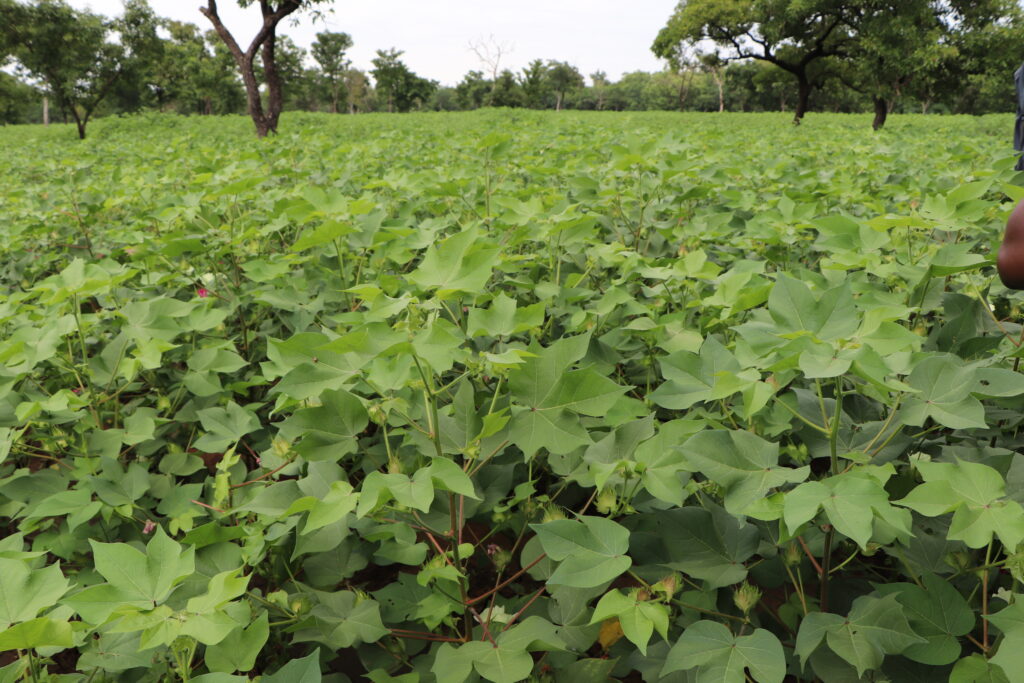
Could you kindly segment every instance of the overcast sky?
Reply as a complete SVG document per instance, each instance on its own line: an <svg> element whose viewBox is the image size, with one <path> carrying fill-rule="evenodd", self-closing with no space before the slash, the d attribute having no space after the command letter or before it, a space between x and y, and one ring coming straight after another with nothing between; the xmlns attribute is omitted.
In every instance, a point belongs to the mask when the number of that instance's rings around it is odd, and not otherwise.
<svg viewBox="0 0 1024 683"><path fill-rule="evenodd" d="M384 0L337 0L326 21L314 24L308 16L302 17L298 26L285 25L283 32L307 49L319 30L348 31L355 44L349 55L357 68L368 69L376 50L394 47L405 51L404 62L419 75L454 86L469 69L484 69L468 44L491 40L512 49L501 61L501 66L519 70L534 58L565 60L577 66L585 76L600 69L616 80L623 73L637 70L658 71L662 66L648 48L676 5L676 0ZM252 38L259 24L259 8L242 9L229 0L219 2L220 15L241 44ZM207 29L209 22L197 11L201 0L149 0L157 15L192 22ZM111 16L121 14L121 0L69 0L71 5Z"/></svg>

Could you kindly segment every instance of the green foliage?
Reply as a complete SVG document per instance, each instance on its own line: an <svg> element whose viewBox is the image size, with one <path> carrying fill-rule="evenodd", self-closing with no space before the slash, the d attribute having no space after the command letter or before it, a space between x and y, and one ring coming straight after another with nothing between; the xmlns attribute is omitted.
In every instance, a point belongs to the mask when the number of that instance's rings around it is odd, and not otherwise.
<svg viewBox="0 0 1024 683"><path fill-rule="evenodd" d="M844 116L817 116L795 130L782 117L493 112L389 118L294 115L284 136L252 140L244 119L100 119L85 146L66 128L0 130L9 187L1 198L0 399L0 680L68 681L475 681L1013 681L1024 665L1024 520L1020 296L997 285L990 254L1022 185L1003 140L1010 118L910 117L867 139Z"/></svg>

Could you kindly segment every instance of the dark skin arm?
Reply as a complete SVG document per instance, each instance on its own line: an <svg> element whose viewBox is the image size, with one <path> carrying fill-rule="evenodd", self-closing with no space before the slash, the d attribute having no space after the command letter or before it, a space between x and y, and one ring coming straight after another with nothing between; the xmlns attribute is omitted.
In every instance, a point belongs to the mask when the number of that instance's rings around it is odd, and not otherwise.
<svg viewBox="0 0 1024 683"><path fill-rule="evenodd" d="M998 252L997 265L999 275L1002 282L1007 288L1018 290L1024 289L1024 200L1015 207L1009 218L1003 240Z"/></svg>

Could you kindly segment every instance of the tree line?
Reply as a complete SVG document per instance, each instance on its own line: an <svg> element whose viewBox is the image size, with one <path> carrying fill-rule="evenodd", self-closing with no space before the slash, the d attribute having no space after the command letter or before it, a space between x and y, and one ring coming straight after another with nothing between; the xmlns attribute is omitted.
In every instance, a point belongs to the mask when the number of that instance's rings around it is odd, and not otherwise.
<svg viewBox="0 0 1024 683"><path fill-rule="evenodd" d="M652 50L667 63L663 72L631 72L614 81L600 70L585 77L576 66L562 61L536 59L520 70L501 68L502 50L473 48L482 63L451 87L413 73L396 48L378 50L369 70L354 69L347 55L354 42L347 32L319 32L308 51L276 31L282 19L302 10L315 12L330 0L286 0L258 2L264 21L251 41L238 40L220 20L216 0L209 0L200 10L209 23L205 26L158 17L146 0L125 0L123 15L114 19L71 7L62 0L0 0L0 59L13 68L0 73L0 123L30 123L53 117L76 124L81 137L94 116L152 110L203 115L249 113L260 136L276 131L279 114L286 109L341 113L469 110L484 107L605 110L793 111L797 123L807 111L874 112L873 127L882 127L889 113L909 111L975 114L1014 110L1012 73L1024 57L1024 16L1015 0L688 0L681 2L653 41Z"/></svg>

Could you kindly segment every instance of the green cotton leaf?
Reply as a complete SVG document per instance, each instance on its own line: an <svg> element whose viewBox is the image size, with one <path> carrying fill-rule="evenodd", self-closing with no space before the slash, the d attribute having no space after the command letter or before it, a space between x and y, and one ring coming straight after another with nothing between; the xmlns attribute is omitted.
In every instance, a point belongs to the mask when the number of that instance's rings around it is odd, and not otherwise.
<svg viewBox="0 0 1024 683"><path fill-rule="evenodd" d="M1024 538L1024 509L1018 502L1005 498L1005 481L998 471L986 465L965 461L953 463L919 462L917 466L925 482L916 487L904 498L895 502L925 516L934 517L953 511L953 515L947 535L948 540L962 541L971 548L985 547L995 534L1007 548L1015 548Z"/></svg>
<svg viewBox="0 0 1024 683"><path fill-rule="evenodd" d="M348 374L319 363L303 363L285 373L281 381L271 388L269 393L282 393L297 400L304 400L318 397L327 389L338 389L343 383Z"/></svg>
<svg viewBox="0 0 1024 683"><path fill-rule="evenodd" d="M221 608L224 604L245 593L249 582L249 576L239 576L240 569L218 573L209 580L206 593L189 599L186 606L188 612L203 614L216 611Z"/></svg>
<svg viewBox="0 0 1024 683"><path fill-rule="evenodd" d="M637 600L636 596L630 597L617 590L613 590L603 596L596 606L589 624L593 625L611 618L617 618L626 638L635 644L643 655L646 656L648 643L655 629L664 639L668 639L669 616L667 607L659 603Z"/></svg>
<svg viewBox="0 0 1024 683"><path fill-rule="evenodd" d="M249 512L274 517L284 515L295 502L300 499L302 493L293 479L274 483L259 489L251 499L241 505L235 506L234 511L241 512Z"/></svg>
<svg viewBox="0 0 1024 683"><path fill-rule="evenodd" d="M878 669L886 655L901 654L910 647L928 642L916 634L908 623L904 607L898 602L895 593L881 598L866 595L856 598L848 617L826 613L814 612L806 616L801 623L796 642L795 651L806 667L807 660L824 639L830 649L856 669L860 677L865 671Z"/></svg>
<svg viewBox="0 0 1024 683"><path fill-rule="evenodd" d="M185 551L165 534L159 525L148 545L144 554L131 545L120 543L104 543L91 540L96 570L116 589L120 591L130 600L145 600L156 604L164 601L176 585L195 571L194 548L190 547Z"/></svg>
<svg viewBox="0 0 1024 683"><path fill-rule="evenodd" d="M269 613L264 610L248 627L235 629L218 644L206 647L204 660L208 668L215 672L232 673L236 671L248 672L255 666L256 658L269 638Z"/></svg>
<svg viewBox="0 0 1024 683"><path fill-rule="evenodd" d="M727 627L717 622L702 620L689 626L669 652L661 672L662 677L673 672L697 668L695 683L745 683L747 674L758 683L782 683L786 673L785 655L781 643L775 635L764 629L755 629L750 635L734 636Z"/></svg>
<svg viewBox="0 0 1024 683"><path fill-rule="evenodd" d="M919 393L905 397L900 416L904 424L921 427L928 417L945 426L955 429L986 428L983 405L970 393L977 385L975 368L965 365L961 358L947 354L930 355L915 366L906 382Z"/></svg>
<svg viewBox="0 0 1024 683"><path fill-rule="evenodd" d="M592 442L574 414L604 416L628 389L588 368L569 370L571 366L585 355L590 339L588 334L561 339L545 349L534 343L529 350L534 356L509 373L509 388L515 403L510 428L510 440L530 457L542 448L552 453L563 454Z"/></svg>
<svg viewBox="0 0 1024 683"><path fill-rule="evenodd" d="M671 410L684 410L699 402L723 399L753 387L760 379L760 374L755 370L744 370L731 352L713 337L708 337L701 346L699 354L686 351L680 351L658 360L665 381L650 395L651 400L658 405Z"/></svg>
<svg viewBox="0 0 1024 683"><path fill-rule="evenodd" d="M778 334L788 334L807 332L822 340L828 341L853 336L860 323L848 282L815 296L806 283L780 273L768 299L768 311L778 327Z"/></svg>
<svg viewBox="0 0 1024 683"><path fill-rule="evenodd" d="M809 467L791 468L778 465L779 446L747 431L739 430L709 430L696 433L683 444L682 449L688 468L691 472L698 472L725 489L724 504L729 514L742 515L744 510L764 497L771 490L785 484L805 481L809 473Z"/></svg>
<svg viewBox="0 0 1024 683"><path fill-rule="evenodd" d="M292 660L273 674L260 676L260 683L320 683L322 679L319 662L320 656L320 650L318 648L304 658Z"/></svg>
<svg viewBox="0 0 1024 683"><path fill-rule="evenodd" d="M534 663L532 656L526 650L504 647L499 644L497 648L486 642L474 641L462 645L459 649L460 656L470 660L477 673L484 679L493 683L516 683L528 678L533 669Z"/></svg>
<svg viewBox="0 0 1024 683"><path fill-rule="evenodd" d="M516 300L506 296L503 291L492 299L490 307L486 310L471 308L468 315L467 333L472 336L510 337L515 334L544 325L544 303L538 303L518 310Z"/></svg>
<svg viewBox="0 0 1024 683"><path fill-rule="evenodd" d="M565 643L557 633L555 626L545 619L534 616L497 636L494 644L483 641L472 641L456 648L446 643L439 648L431 669L439 683L461 683L469 677L474 669L483 678L494 683L516 683L530 677L535 662L528 652L536 650L555 650L564 649Z"/></svg>
<svg viewBox="0 0 1024 683"><path fill-rule="evenodd" d="M115 611L123 609L144 609L153 607L152 601L138 598L136 593L122 590L110 584L101 584L86 588L65 598L61 602L71 607L87 623L97 625L105 623Z"/></svg>
<svg viewBox="0 0 1024 683"><path fill-rule="evenodd" d="M1003 632L1004 636L998 645L998 649L994 657L990 661L1001 668L1011 680L1016 680L1016 675L1024 669L1024 597L1020 594L1014 594L1013 602L1002 610L985 618Z"/></svg>
<svg viewBox="0 0 1024 683"><path fill-rule="evenodd" d="M353 394L343 389L323 391L320 396L321 406L299 409L279 426L279 434L287 441L301 440L295 448L307 461L336 461L355 451L358 437L366 428L369 423L369 416L361 400Z"/></svg>
<svg viewBox="0 0 1024 683"><path fill-rule="evenodd" d="M58 621L46 617L42 617L20 623L0 632L0 651L23 650L45 647L67 648L73 646L72 626L67 621Z"/></svg>
<svg viewBox="0 0 1024 683"><path fill-rule="evenodd" d="M409 276L409 280L423 289L436 289L438 294L442 299L447 294L459 291L473 293L481 291L491 276L492 270L500 260L500 248L489 244L479 230L471 229L450 236L439 243L428 248L419 267Z"/></svg>
<svg viewBox="0 0 1024 683"><path fill-rule="evenodd" d="M396 473L371 472L363 481L356 512L357 517L361 518L385 505L393 499L399 503L427 513L434 498L434 490L430 468L424 468L417 471L411 480L407 475Z"/></svg>
<svg viewBox="0 0 1024 683"><path fill-rule="evenodd" d="M716 504L707 508L691 506L642 515L634 515L625 522L632 529L630 555L638 565L660 565L707 582L709 589L737 583L747 577L747 570L743 563L756 553L760 536L757 527L729 514Z"/></svg>
<svg viewBox="0 0 1024 683"><path fill-rule="evenodd" d="M151 666L153 653L149 651L139 652L140 642L140 633L113 633L107 632L99 634L98 638L90 640L81 650L81 656L78 661L78 666L83 669L100 669L107 672L115 673L135 668L147 668ZM193 677L192 681L198 680Z"/></svg>
<svg viewBox="0 0 1024 683"><path fill-rule="evenodd" d="M862 471L853 471L817 481L807 482L786 493L784 500L783 515L788 529L792 533L815 517L819 509L823 509L832 525L841 533L855 541L865 551L873 533L873 523L876 517L883 519L910 538L910 519L905 512L892 507L882 482Z"/></svg>
<svg viewBox="0 0 1024 683"><path fill-rule="evenodd" d="M465 338L460 328L444 319L439 318L429 323L426 327L417 334L411 345L417 357L426 362L435 374L439 375L451 370L455 362L465 356L466 352L462 348Z"/></svg>
<svg viewBox="0 0 1024 683"><path fill-rule="evenodd" d="M337 481L331 483L329 492L313 504L301 533L304 535L339 521L348 514L354 511L359 499L359 493L354 492L353 488L347 481Z"/></svg>
<svg viewBox="0 0 1024 683"><path fill-rule="evenodd" d="M554 560L560 563L548 580L549 584L581 588L590 588L599 586L615 578L627 570L632 564L630 557L626 555L629 545L629 530L610 520L602 517L583 516L576 520L558 520L530 526L537 534L544 551Z"/></svg>
<svg viewBox="0 0 1024 683"><path fill-rule="evenodd" d="M948 582L933 574L927 574L922 577L923 587L910 583L893 583L876 585L877 590L883 595L894 593L898 602L904 607L910 625L916 633L928 642L909 646L902 655L919 663L936 666L951 664L959 658L961 650L959 638L971 632L975 627L976 619L973 611L959 591Z"/></svg>
<svg viewBox="0 0 1024 683"><path fill-rule="evenodd" d="M683 485L689 478L684 454L675 446L700 429L703 425L697 421L676 420L671 422L661 423L657 434L637 447L633 457L642 473L641 480L644 487L651 495L658 499L676 506L681 506L688 495Z"/></svg>
<svg viewBox="0 0 1024 683"><path fill-rule="evenodd" d="M1010 679L1006 675L1001 667L981 654L974 654L959 660L950 673L949 683L1010 683Z"/></svg>
<svg viewBox="0 0 1024 683"><path fill-rule="evenodd" d="M213 612L202 614L187 614L181 624L181 635L190 636L205 645L215 645L221 642L232 632L238 628L239 624L227 614L222 612Z"/></svg>
<svg viewBox="0 0 1024 683"><path fill-rule="evenodd" d="M979 254L969 253L974 246L969 242L944 245L934 254L929 265L929 274L933 277L942 277L970 270L975 270L990 263L987 258Z"/></svg>
<svg viewBox="0 0 1024 683"><path fill-rule="evenodd" d="M231 400L226 407L212 407L197 412L203 428L208 433L196 441L196 447L207 452L217 452L225 449L246 435L260 428L259 420L253 413Z"/></svg>
<svg viewBox="0 0 1024 683"><path fill-rule="evenodd" d="M995 368L977 368L974 373L977 383L970 393L981 398L1002 398L1018 396L1024 394L1024 374L1009 369Z"/></svg>
<svg viewBox="0 0 1024 683"><path fill-rule="evenodd" d="M432 457L430 465L426 468L429 475L436 487L445 490L476 500L480 499L476 493L472 481L466 472L453 461L443 457Z"/></svg>
<svg viewBox="0 0 1024 683"><path fill-rule="evenodd" d="M380 613L380 604L371 599L365 599L357 602L357 595L350 591L339 591L331 593L317 591L316 596L319 602L310 612L310 616L290 629L294 634L294 642L316 641L335 651L351 647L358 644L375 642L389 633L388 629L383 626Z"/></svg>
<svg viewBox="0 0 1024 683"><path fill-rule="evenodd" d="M41 569L30 569L27 563L18 559L0 558L0 630L6 629L16 622L27 621L36 617L42 610L55 604L67 591L70 585L64 576L58 564L49 565Z"/></svg>

